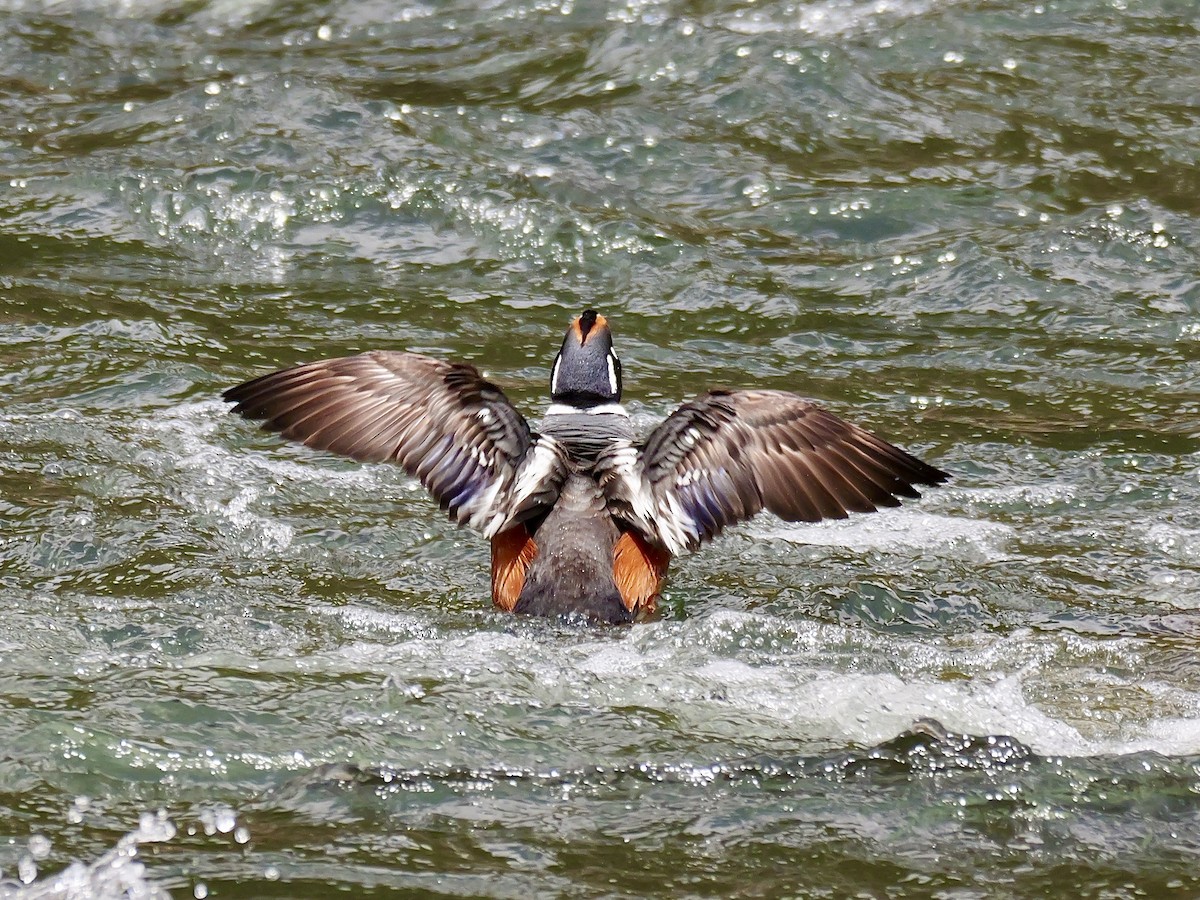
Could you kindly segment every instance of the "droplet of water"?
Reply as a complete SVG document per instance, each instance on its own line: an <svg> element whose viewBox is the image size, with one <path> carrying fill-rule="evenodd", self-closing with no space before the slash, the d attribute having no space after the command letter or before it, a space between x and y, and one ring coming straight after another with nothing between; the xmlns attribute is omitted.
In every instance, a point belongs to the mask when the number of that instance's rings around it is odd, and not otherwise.
<svg viewBox="0 0 1200 900"><path fill-rule="evenodd" d="M236 818L234 812L228 808L217 812L214 821L215 828L222 834L226 834L230 832L235 828L236 822Z"/></svg>

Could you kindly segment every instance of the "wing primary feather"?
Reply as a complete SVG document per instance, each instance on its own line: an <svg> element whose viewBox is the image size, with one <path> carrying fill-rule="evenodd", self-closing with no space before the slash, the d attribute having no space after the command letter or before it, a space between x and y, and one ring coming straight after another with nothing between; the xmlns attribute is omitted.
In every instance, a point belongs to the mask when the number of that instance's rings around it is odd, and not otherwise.
<svg viewBox="0 0 1200 900"><path fill-rule="evenodd" d="M361 427L364 421L368 421L382 408L387 406L386 400L367 395L362 397L346 401L339 407L335 404L329 406L319 414L318 421L311 421L312 431L304 440L311 446L347 455L343 447L352 442L361 434Z"/></svg>
<svg viewBox="0 0 1200 900"><path fill-rule="evenodd" d="M394 450L397 442L402 445L409 444L413 440L411 424L411 409L394 407L385 404L373 417L362 423L361 430L355 433L352 443L346 445L345 450L336 450L359 460L382 461L395 461Z"/></svg>
<svg viewBox="0 0 1200 900"><path fill-rule="evenodd" d="M905 478L912 483L932 486L943 483L950 478L948 474L928 464L873 434L859 429L857 435L865 445L875 451L877 456L887 459L892 463L896 476Z"/></svg>
<svg viewBox="0 0 1200 900"><path fill-rule="evenodd" d="M807 491L810 498L816 506L822 518L846 518L847 513L828 486L822 481L819 471L813 466L811 456L798 456L793 471L798 474Z"/></svg>
<svg viewBox="0 0 1200 900"><path fill-rule="evenodd" d="M831 454L836 455L838 465L855 473L856 479L855 483L866 498L876 506L885 506L892 507L899 506L900 502L890 489L890 485L897 483L895 478L868 464L866 460L847 445L839 444L828 449Z"/></svg>
<svg viewBox="0 0 1200 900"><path fill-rule="evenodd" d="M808 464L814 471L822 484L844 511L868 513L876 511L876 507L862 492L855 482L834 463L840 457L832 456L826 447L822 452L810 455L807 459Z"/></svg>
<svg viewBox="0 0 1200 900"><path fill-rule="evenodd" d="M843 445L843 454L852 456L859 465L867 467L891 494L912 499L919 498L920 494L912 486L909 481L897 474L895 466L890 459L881 458L873 448L856 442L851 442Z"/></svg>
<svg viewBox="0 0 1200 900"><path fill-rule="evenodd" d="M223 392L223 399L237 404L233 411L249 418L261 418L263 401L272 406L277 406L289 399L292 393L304 391L312 382L327 379L329 375L328 371L316 365L308 365L268 374Z"/></svg>
<svg viewBox="0 0 1200 900"><path fill-rule="evenodd" d="M791 521L818 521L821 517L819 511L809 496L806 488L798 474L785 467L780 459L773 457L765 458L756 468L754 474L761 492L763 507L781 518Z"/></svg>
<svg viewBox="0 0 1200 900"><path fill-rule="evenodd" d="M279 432L286 439L300 441L319 449L323 449L316 437L324 427L350 414L356 406L356 401L336 396L317 395L303 403L284 411L278 413L267 420L271 427Z"/></svg>

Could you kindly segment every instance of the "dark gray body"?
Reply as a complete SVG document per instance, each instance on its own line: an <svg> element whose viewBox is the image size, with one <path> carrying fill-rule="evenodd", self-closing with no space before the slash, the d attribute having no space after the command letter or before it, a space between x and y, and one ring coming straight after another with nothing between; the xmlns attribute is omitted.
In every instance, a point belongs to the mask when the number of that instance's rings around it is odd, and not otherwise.
<svg viewBox="0 0 1200 900"><path fill-rule="evenodd" d="M623 605L613 574L613 551L620 534L595 480L587 474L571 474L564 484L556 504L534 534L538 550L527 571L524 585L513 611L520 613L559 616L579 616L587 620L611 623L631 622L633 614Z"/></svg>
<svg viewBox="0 0 1200 900"><path fill-rule="evenodd" d="M625 410L580 412L552 406L542 421L541 433L554 438L566 449L574 469L564 483L556 503L533 533L538 552L529 566L514 612L542 615L577 616L593 621L616 623L631 622L633 614L624 606L614 579L614 546L621 535L592 472L597 455L617 440L634 437Z"/></svg>

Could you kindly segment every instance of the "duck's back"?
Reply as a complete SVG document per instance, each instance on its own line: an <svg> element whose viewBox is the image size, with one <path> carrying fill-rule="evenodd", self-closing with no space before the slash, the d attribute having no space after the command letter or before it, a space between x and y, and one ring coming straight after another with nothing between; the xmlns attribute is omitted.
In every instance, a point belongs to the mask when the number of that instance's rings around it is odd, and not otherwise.
<svg viewBox="0 0 1200 900"><path fill-rule="evenodd" d="M539 526L534 536L537 551L526 572L524 585L514 608L515 612L540 615L577 616L590 620L612 623L630 622L634 615L623 602L614 577L614 551L621 534L607 509L604 498L595 480L587 475L572 474L568 478L554 507Z"/></svg>

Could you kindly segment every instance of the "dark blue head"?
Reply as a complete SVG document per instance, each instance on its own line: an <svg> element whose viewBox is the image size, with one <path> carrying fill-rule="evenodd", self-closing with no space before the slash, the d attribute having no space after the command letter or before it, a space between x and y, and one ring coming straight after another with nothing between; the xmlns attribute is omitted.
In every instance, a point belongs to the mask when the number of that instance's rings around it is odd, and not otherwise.
<svg viewBox="0 0 1200 900"><path fill-rule="evenodd" d="M554 362L551 375L551 398L553 402L584 408L610 403L619 403L622 389L621 364L613 349L611 332L604 317L591 310L587 310L572 322Z"/></svg>

